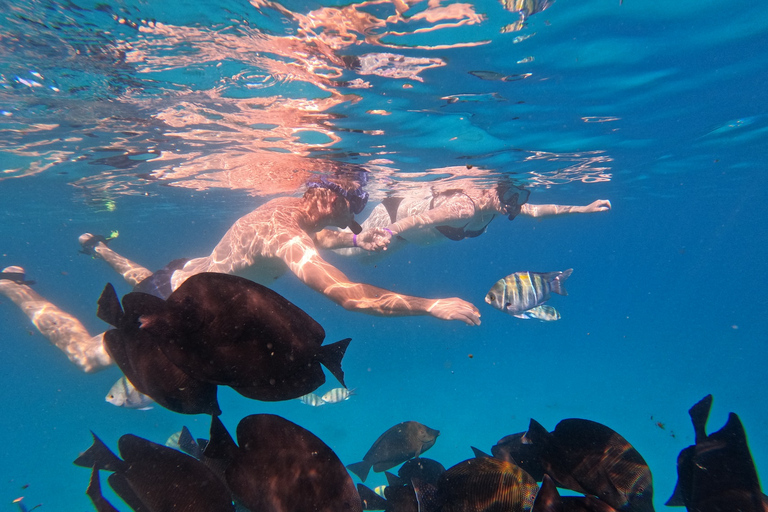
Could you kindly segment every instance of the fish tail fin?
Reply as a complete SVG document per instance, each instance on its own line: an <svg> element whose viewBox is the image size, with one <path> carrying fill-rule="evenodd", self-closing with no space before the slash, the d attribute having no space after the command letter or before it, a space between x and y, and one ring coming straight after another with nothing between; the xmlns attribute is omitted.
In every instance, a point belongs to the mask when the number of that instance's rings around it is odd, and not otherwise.
<svg viewBox="0 0 768 512"><path fill-rule="evenodd" d="M318 358L321 364L325 366L344 387L346 387L344 380L344 373L341 367L341 363L351 339L352 338L346 338L335 343L320 347L319 357Z"/></svg>
<svg viewBox="0 0 768 512"><path fill-rule="evenodd" d="M93 440L93 444L74 461L74 464L82 467L100 469L111 471L117 471L126 464L120 459L92 432Z"/></svg>
<svg viewBox="0 0 768 512"><path fill-rule="evenodd" d="M561 272L557 272L553 273L554 277L550 281L551 292L563 295L568 295L568 294L564 286L564 281L572 274L573 270L572 268Z"/></svg>
<svg viewBox="0 0 768 512"><path fill-rule="evenodd" d="M97 317L109 324L115 327L117 327L123 316L123 311L114 288L111 283L107 283L100 297L97 302Z"/></svg>
<svg viewBox="0 0 768 512"><path fill-rule="evenodd" d="M387 501L373 491L373 490L362 484L358 484L357 487L359 495L362 501L362 510L387 510Z"/></svg>
<svg viewBox="0 0 768 512"><path fill-rule="evenodd" d="M713 398L711 394L709 394L689 409L689 415L692 421L695 434L695 441L697 444L703 441L707 437L705 428L711 408Z"/></svg>
<svg viewBox="0 0 768 512"><path fill-rule="evenodd" d="M99 477L99 471L95 466L92 470L91 478L86 493L91 500L97 512L118 512L118 510L107 500L103 497Z"/></svg>
<svg viewBox="0 0 768 512"><path fill-rule="evenodd" d="M364 460L363 461L347 465L347 469L348 469L357 476L359 477L362 482L366 482L365 481L372 466L373 465L368 462Z"/></svg>

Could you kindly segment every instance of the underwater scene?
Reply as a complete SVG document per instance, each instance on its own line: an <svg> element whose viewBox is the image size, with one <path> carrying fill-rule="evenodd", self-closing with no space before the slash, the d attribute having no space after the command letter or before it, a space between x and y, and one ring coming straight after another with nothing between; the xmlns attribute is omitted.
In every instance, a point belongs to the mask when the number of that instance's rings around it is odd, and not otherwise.
<svg viewBox="0 0 768 512"><path fill-rule="evenodd" d="M768 187L765 183L768 115L768 3L751 1L563 0L177 1L0 1L5 15L0 22L0 431L0 511L402 511L767 511L762 476L768 472L767 330Z"/></svg>

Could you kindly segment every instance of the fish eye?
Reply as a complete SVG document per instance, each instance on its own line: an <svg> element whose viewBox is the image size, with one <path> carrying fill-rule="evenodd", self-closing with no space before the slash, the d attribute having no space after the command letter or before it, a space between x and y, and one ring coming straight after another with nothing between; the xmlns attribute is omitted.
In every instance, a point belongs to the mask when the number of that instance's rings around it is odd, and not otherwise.
<svg viewBox="0 0 768 512"><path fill-rule="evenodd" d="M489 293L488 296L491 301L494 301L495 299L495 295L493 293Z"/></svg>

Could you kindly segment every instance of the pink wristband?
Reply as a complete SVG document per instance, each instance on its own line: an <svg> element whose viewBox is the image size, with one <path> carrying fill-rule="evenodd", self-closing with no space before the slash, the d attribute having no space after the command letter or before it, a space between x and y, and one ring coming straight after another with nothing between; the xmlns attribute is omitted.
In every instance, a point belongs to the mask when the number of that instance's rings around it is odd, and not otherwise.
<svg viewBox="0 0 768 512"><path fill-rule="evenodd" d="M353 234L353 246L356 247L357 247L357 241L356 243L357 238L357 234Z"/></svg>

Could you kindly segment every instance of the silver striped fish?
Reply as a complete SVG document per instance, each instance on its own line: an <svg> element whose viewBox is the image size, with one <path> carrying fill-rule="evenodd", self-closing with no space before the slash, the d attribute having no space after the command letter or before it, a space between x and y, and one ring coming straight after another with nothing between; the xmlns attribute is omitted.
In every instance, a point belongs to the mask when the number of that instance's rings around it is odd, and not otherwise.
<svg viewBox="0 0 768 512"><path fill-rule="evenodd" d="M553 307L548 305L540 305L515 315L515 317L525 319L537 319L543 321L555 321L560 319L561 317L560 313Z"/></svg>
<svg viewBox="0 0 768 512"><path fill-rule="evenodd" d="M330 390L323 395L321 399L327 403L337 403L343 401L348 400L353 393L354 395L354 389L351 390L343 387L339 387Z"/></svg>
<svg viewBox="0 0 768 512"><path fill-rule="evenodd" d="M326 402L318 395L314 393L309 393L298 398L303 403L315 407L325 405Z"/></svg>
<svg viewBox="0 0 768 512"><path fill-rule="evenodd" d="M545 273L529 272L517 272L497 281L489 291L485 298L487 303L500 310L514 316L541 305L549 299L552 292L562 295L568 295L562 283L571 275L573 268L568 270Z"/></svg>
<svg viewBox="0 0 768 512"><path fill-rule="evenodd" d="M122 376L110 389L105 398L106 401L116 406L134 409L145 410L152 409L152 405L155 401L150 397L138 391L126 377Z"/></svg>

